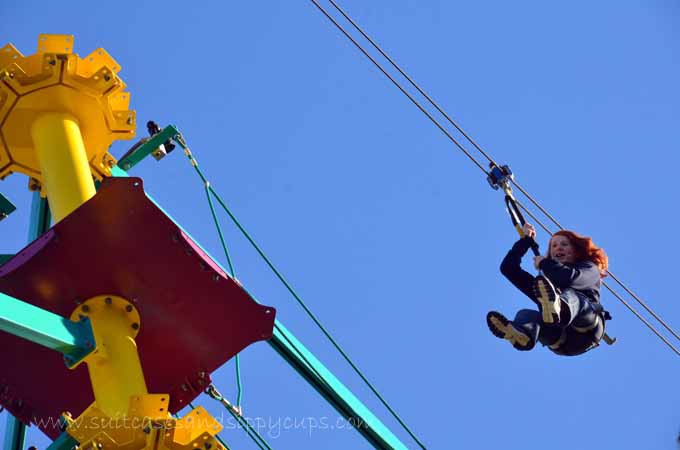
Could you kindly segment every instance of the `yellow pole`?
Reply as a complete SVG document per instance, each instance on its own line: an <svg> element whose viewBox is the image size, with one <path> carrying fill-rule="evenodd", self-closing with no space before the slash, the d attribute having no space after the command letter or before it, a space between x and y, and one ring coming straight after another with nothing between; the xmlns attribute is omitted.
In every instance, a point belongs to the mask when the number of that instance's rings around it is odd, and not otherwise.
<svg viewBox="0 0 680 450"><path fill-rule="evenodd" d="M91 382L97 406L110 417L122 417L127 415L130 397L146 394L147 390L134 336L139 328L139 317L135 311L136 320L130 322L130 312L126 310L127 304L125 300L112 297L96 297L82 305L80 311L91 318L97 346L96 352L86 359ZM42 178L55 222L60 221L86 201L95 195L95 188L79 125L75 118L66 113L43 113L32 123L31 134L42 174Z"/></svg>
<svg viewBox="0 0 680 450"><path fill-rule="evenodd" d="M99 296L88 300L75 312L74 316L83 314L90 318L96 343L96 349L94 353L85 358L97 407L109 417L122 417L128 414L130 397L143 395L148 393L135 339L139 328L139 315L132 305L124 299L116 296Z"/></svg>
<svg viewBox="0 0 680 450"><path fill-rule="evenodd" d="M31 127L31 133L49 202L55 223L60 221L83 203L95 195L95 188L78 122L74 117L64 113L44 113L35 120Z"/></svg>

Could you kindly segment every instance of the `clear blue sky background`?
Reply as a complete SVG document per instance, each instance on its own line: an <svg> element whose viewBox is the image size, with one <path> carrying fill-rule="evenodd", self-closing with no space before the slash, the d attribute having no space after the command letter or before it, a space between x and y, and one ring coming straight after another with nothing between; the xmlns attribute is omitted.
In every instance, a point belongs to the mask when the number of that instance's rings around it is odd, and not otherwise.
<svg viewBox="0 0 680 450"><path fill-rule="evenodd" d="M576 358L557 357L544 348L521 354L487 332L485 313L495 308L509 315L530 304L498 273L498 264L516 236L504 213L501 194L490 189L481 173L306 1L222 2L0 2L0 45L11 41L25 54L35 53L38 33L70 33L76 35L76 51L83 56L102 46L121 63L141 130L148 119L179 126L209 178L288 279L429 448L616 449L674 449L680 425L679 394L676 381L680 360L607 292L602 299L615 317L608 329L620 342ZM487 1L342 0L343 7L499 161L511 165L519 182L568 227L592 236L609 253L612 270L672 324L680 325L676 288L678 248L677 215L680 107L680 6L671 0L552 3ZM335 422L338 414L263 342L242 353L245 414L267 425L260 430L275 449L367 448L359 434L347 429L309 430L310 420ZM231 226L226 228L240 280L264 303L278 307L278 318L409 444L413 446ZM145 179L147 190L214 255L221 254L200 183L179 151L159 163L147 160L132 173ZM0 183L0 187L21 209L0 225L0 253L14 252L25 245L29 200L25 177L16 175ZM231 362L213 376L227 397L235 399L234 369ZM241 431L230 429L222 434L232 448L255 448ZM32 429L27 444L45 447L46 439ZM285 429L275 423L288 417L306 425ZM119 157L131 143L115 143L113 153ZM213 401L202 399L214 414L220 414ZM4 434L4 413L0 418L0 435Z"/></svg>

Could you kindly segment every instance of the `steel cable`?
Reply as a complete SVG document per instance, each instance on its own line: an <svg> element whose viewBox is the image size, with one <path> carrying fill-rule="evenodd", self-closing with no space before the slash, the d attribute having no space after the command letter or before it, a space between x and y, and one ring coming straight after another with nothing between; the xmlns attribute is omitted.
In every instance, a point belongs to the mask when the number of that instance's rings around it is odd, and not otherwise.
<svg viewBox="0 0 680 450"><path fill-rule="evenodd" d="M436 101L414 81L341 7L333 0L328 0L332 5L398 72L453 126L492 164L498 165L493 158L478 145L439 105ZM441 130L451 140L481 169L488 174L478 161L454 138L450 135L436 119L428 112L355 40L316 0L310 0L364 55L365 55L365 56ZM680 341L680 335L673 330L659 315L613 274L608 271L613 280L630 295L669 332ZM559 228L564 229L555 218L544 208L515 180L511 179L512 184L535 206ZM628 304L605 283L608 290L649 327L660 337L657 331ZM523 207L534 220L536 218ZM670 345L663 337L664 342ZM677 352L671 344L672 349Z"/></svg>

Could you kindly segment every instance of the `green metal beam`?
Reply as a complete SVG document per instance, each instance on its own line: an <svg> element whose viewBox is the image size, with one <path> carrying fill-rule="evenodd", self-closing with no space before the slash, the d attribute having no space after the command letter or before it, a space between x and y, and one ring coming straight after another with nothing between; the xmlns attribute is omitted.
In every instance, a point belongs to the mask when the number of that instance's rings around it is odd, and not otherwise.
<svg viewBox="0 0 680 450"><path fill-rule="evenodd" d="M47 199L41 197L39 192L34 192L32 199L28 241L29 243L36 239L50 228L50 213ZM23 450L25 445L26 427L24 424L10 414L8 414L6 425L6 439L3 448L5 450Z"/></svg>
<svg viewBox="0 0 680 450"><path fill-rule="evenodd" d="M22 423L12 416L10 415L8 419L5 432L6 432L3 445L5 450L23 450L24 444L25 444L26 428Z"/></svg>
<svg viewBox="0 0 680 450"><path fill-rule="evenodd" d="M134 147L119 160L117 167L125 171L129 170L149 155L153 153L159 146L179 135L179 131L173 125L169 125L138 147Z"/></svg>
<svg viewBox="0 0 680 450"><path fill-rule="evenodd" d="M47 447L46 450L73 450L77 447L79 443L72 437L68 433L64 432L55 440L52 444Z"/></svg>
<svg viewBox="0 0 680 450"><path fill-rule="evenodd" d="M383 449L408 449L405 445L341 382L298 340L277 320L274 336L268 343L355 428L376 448Z"/></svg>
<svg viewBox="0 0 680 450"><path fill-rule="evenodd" d="M1 330L64 354L69 366L73 364L94 350L94 339L89 319L84 318L79 322L73 322L65 318L0 292L0 330Z"/></svg>
<svg viewBox="0 0 680 450"><path fill-rule="evenodd" d="M34 192L32 201L29 227L28 240L29 243L33 241L50 229L51 216L47 198L42 198L38 192Z"/></svg>
<svg viewBox="0 0 680 450"><path fill-rule="evenodd" d="M6 197L1 194L0 195L0 221L7 217L10 214L16 210L16 208Z"/></svg>
<svg viewBox="0 0 680 450"><path fill-rule="evenodd" d="M347 388L289 331L285 328L281 322L276 321L274 336L268 342L272 348L308 382L332 406L370 442L376 449L404 449L408 448ZM214 261L219 265L219 261L214 258L176 221L147 193L147 197L170 218ZM113 176L122 177L130 176L126 172L118 167L113 167L112 172ZM225 273L229 273L225 268L220 266Z"/></svg>

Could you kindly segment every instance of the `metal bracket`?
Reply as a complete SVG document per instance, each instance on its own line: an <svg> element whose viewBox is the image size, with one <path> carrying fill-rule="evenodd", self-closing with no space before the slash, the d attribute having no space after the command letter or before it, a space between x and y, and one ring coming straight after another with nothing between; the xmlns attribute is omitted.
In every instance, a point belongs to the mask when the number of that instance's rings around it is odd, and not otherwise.
<svg viewBox="0 0 680 450"><path fill-rule="evenodd" d="M123 155L116 165L125 171L129 170L150 154L157 160L161 159L173 150L176 146L171 142L180 134L175 126L169 125L162 130L153 122L151 121L146 124L151 137L142 139Z"/></svg>

